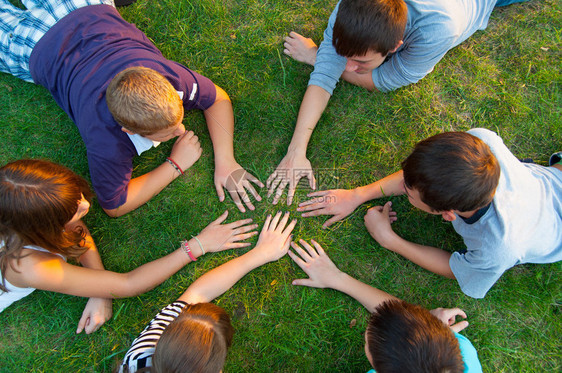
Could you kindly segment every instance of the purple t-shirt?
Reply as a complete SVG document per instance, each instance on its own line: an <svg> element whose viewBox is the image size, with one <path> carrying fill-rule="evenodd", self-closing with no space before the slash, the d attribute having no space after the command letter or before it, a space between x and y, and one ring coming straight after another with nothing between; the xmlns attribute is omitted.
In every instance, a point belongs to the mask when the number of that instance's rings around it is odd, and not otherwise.
<svg viewBox="0 0 562 373"><path fill-rule="evenodd" d="M57 23L39 40L32 52L30 60L30 71L34 82L47 88L57 103L76 124L86 146L92 184L101 206L107 209L114 209L126 202L128 185L132 172L132 158L138 154L128 135L121 130L121 126L114 120L107 107L105 93L108 84L117 73L129 67L141 66L153 69L166 77L177 91L183 92L184 110L196 109L205 110L215 102L216 90L212 81L173 61L166 59L151 41L133 25L123 20L115 8L107 5L94 5L75 10Z"/></svg>

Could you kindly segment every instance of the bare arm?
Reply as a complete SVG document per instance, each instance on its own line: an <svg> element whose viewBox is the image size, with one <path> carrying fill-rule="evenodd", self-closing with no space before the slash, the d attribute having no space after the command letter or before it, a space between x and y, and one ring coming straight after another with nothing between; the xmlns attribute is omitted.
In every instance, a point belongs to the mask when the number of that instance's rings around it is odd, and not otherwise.
<svg viewBox="0 0 562 373"><path fill-rule="evenodd" d="M165 162L153 170L145 174L130 180L128 186L126 203L114 209L103 209L109 216L116 217L121 216L141 206L161 191L174 180L181 175L170 163ZM201 154L201 148L197 136L191 131L187 131L178 137L172 149L170 156L180 167L184 171L193 165L199 158Z"/></svg>
<svg viewBox="0 0 562 373"><path fill-rule="evenodd" d="M86 297L107 298L117 298L137 295L154 288L191 261L182 247L163 257L143 265L127 273L117 273L105 270L80 267L67 263L59 257L50 253L34 252L21 261L21 266L15 268L20 272L10 271L8 280L16 286L21 287L33 287L39 289ZM197 236L202 245L194 238L187 242L195 259L202 254L201 245L208 252L215 252L233 248L247 247L249 243L239 242L247 239L256 234L256 225L250 225L251 219L241 220L226 224L221 224L228 216L227 211L210 224Z"/></svg>
<svg viewBox="0 0 562 373"><path fill-rule="evenodd" d="M292 281L293 285L299 285L311 287L335 289L348 295L360 302L371 313L382 303L396 298L389 294L383 291L363 283L355 279L337 268L327 255L321 246L313 240L311 241L314 247L309 244L304 240L300 240L300 244L304 247L304 249L292 242L292 246L298 255L289 250L289 255L295 262L309 277L308 279L300 279Z"/></svg>
<svg viewBox="0 0 562 373"><path fill-rule="evenodd" d="M77 327L76 333L80 333L84 330L86 334L90 334L98 330L105 322L111 318L112 314L112 299L108 298L90 298L87 303L82 314ZM105 270L99 253L91 235L84 223L80 220L76 224L82 227L86 234L85 241L85 245L88 249L78 259L82 266L92 269L101 270ZM75 229L77 226L71 227L66 226L65 229Z"/></svg>
<svg viewBox="0 0 562 373"><path fill-rule="evenodd" d="M241 256L230 261L208 272L191 284L183 295L178 299L190 303L194 303L209 302L221 295L229 289L244 276L252 270L266 263L277 260L286 254L288 250L290 241L290 235L296 223L296 219L288 224L289 213L286 213L281 219L281 212L279 212L272 218L270 214L266 220L258 241L255 248Z"/></svg>
<svg viewBox="0 0 562 373"><path fill-rule="evenodd" d="M266 183L268 190L268 197L275 193L273 203L276 204L279 200L284 191L285 187L289 186L288 192L287 205L291 205L296 186L301 177L307 177L309 180L309 184L312 189L316 187L311 165L306 156L307 147L313 131L326 107L331 96L327 91L320 87L312 85L307 88L300 107L294 133L286 155L279 164L274 173L271 174Z"/></svg>
<svg viewBox="0 0 562 373"><path fill-rule="evenodd" d="M307 217L323 215L333 215L323 225L324 229L336 222L343 219L353 212L359 205L370 200L393 195L400 195L405 193L403 181L403 172L400 170L380 180L368 185L349 190L339 189L314 192L307 195L313 199L300 203L297 211L303 212L303 217Z"/></svg>
<svg viewBox="0 0 562 373"><path fill-rule="evenodd" d="M384 206L377 206L369 209L365 217L365 224L372 237L382 246L401 255L407 259L434 273L453 279L455 278L449 264L450 253L438 248L416 244L403 239L394 232L391 227L391 202L387 202Z"/></svg>
<svg viewBox="0 0 562 373"><path fill-rule="evenodd" d="M244 204L251 210L255 209L249 197L250 193L257 201L261 201L261 197L255 189L252 182L260 187L264 186L262 182L242 168L235 159L233 147L234 131L234 116L231 102L227 93L216 85L216 99L214 104L204 112L209 132L213 145L215 161L215 185L217 193L221 202L225 199L224 187L230 195L238 208L242 213L246 211Z"/></svg>

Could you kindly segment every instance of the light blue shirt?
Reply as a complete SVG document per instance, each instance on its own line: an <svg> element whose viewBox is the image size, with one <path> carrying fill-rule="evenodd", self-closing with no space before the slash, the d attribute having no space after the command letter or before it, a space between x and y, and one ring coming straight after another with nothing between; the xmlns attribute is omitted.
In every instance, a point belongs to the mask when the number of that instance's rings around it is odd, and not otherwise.
<svg viewBox="0 0 562 373"><path fill-rule="evenodd" d="M461 43L478 30L486 28L490 15L496 4L496 0L405 0L408 9L407 22L403 39L403 45L384 63L372 71L372 75L375 86L379 91L387 92L418 81L431 72L439 60L445 55L447 51ZM316 62L308 84L318 86L332 94L335 87L345 68L346 58L337 54L332 44L333 28L339 6L338 2L329 19L327 27L324 32L324 39L320 45L316 58Z"/></svg>

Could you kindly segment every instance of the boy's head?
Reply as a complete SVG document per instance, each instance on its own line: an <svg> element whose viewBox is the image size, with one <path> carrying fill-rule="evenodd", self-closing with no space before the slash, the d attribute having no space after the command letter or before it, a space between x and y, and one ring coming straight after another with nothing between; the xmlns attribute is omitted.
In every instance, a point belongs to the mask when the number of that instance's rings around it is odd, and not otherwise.
<svg viewBox="0 0 562 373"><path fill-rule="evenodd" d="M396 50L402 43L407 17L407 8L403 0L341 0L333 30L333 42L336 52L340 55L359 62L359 69L372 70L382 64L387 54Z"/></svg>
<svg viewBox="0 0 562 373"><path fill-rule="evenodd" d="M123 128L125 132L137 134L158 141L164 141L183 133L185 129L182 123L184 111L182 101L174 88L166 78L154 70L143 67L131 67L120 72L111 81L106 91L106 100L109 110L114 118Z"/></svg>
<svg viewBox="0 0 562 373"><path fill-rule="evenodd" d="M422 202L435 212L451 211L470 212L486 206L492 201L499 181L500 171L499 163L487 145L477 137L464 132L447 132L433 136L418 143L411 154L402 162L402 166L406 191L412 200L412 189Z"/></svg>
<svg viewBox="0 0 562 373"><path fill-rule="evenodd" d="M371 316L366 330L366 352L369 360L377 372L382 373L435 372L443 373L464 372L464 366L458 341L452 331L441 321L424 308L397 300L386 302L379 306Z"/></svg>

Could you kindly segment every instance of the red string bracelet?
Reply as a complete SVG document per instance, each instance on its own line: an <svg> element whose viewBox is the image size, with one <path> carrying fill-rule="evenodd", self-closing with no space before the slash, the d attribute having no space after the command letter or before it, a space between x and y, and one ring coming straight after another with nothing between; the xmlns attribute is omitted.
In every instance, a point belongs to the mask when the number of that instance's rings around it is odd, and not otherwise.
<svg viewBox="0 0 562 373"><path fill-rule="evenodd" d="M170 163L174 168L177 171L182 175L184 174L184 172L179 166L172 158L168 157L166 159L168 163Z"/></svg>

